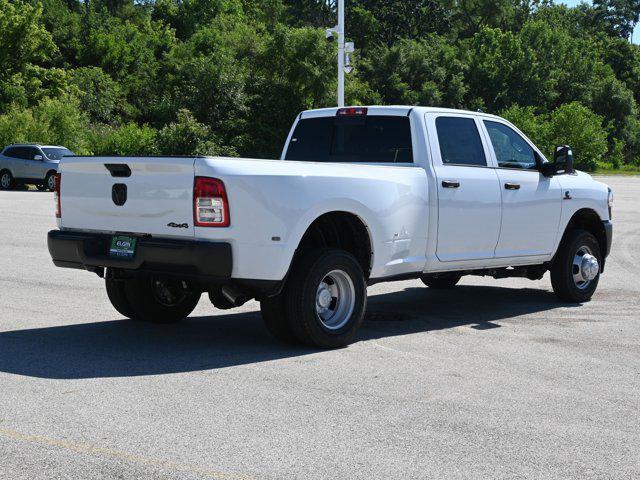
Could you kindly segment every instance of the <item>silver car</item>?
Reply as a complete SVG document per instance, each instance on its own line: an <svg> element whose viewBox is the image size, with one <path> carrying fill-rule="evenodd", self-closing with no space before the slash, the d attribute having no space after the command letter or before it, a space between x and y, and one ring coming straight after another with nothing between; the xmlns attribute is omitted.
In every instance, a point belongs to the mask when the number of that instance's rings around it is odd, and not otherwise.
<svg viewBox="0 0 640 480"><path fill-rule="evenodd" d="M64 156L75 154L63 146L55 146L28 144L13 144L4 148L0 154L0 189L9 190L20 184L34 184L40 190L54 191L55 187L55 177L60 159Z"/></svg>

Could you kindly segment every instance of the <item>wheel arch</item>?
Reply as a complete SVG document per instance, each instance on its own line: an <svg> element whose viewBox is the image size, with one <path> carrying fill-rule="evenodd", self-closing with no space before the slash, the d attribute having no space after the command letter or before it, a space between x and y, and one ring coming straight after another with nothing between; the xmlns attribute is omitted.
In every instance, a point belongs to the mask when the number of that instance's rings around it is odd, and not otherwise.
<svg viewBox="0 0 640 480"><path fill-rule="evenodd" d="M605 256L608 250L607 237L603 221L597 212L590 208L582 208L574 213L567 224L565 228L557 249L553 259L557 256L558 252L564 243L568 235L572 230L581 229L589 232L594 235L598 242L600 249L602 260L601 270L604 271Z"/></svg>
<svg viewBox="0 0 640 480"><path fill-rule="evenodd" d="M370 229L362 217L352 212L340 210L324 212L315 218L308 226L297 245L291 264L295 263L296 258L305 247L318 248L336 248L347 251L353 255L361 266L366 278L369 278L373 266L374 246Z"/></svg>

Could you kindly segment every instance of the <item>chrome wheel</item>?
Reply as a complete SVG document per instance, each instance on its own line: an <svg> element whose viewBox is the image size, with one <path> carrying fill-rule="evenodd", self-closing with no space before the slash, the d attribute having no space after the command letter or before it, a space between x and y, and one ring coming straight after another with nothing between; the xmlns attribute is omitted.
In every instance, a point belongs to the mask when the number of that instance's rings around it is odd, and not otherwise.
<svg viewBox="0 0 640 480"><path fill-rule="evenodd" d="M162 305L168 307L173 307L178 305L183 302L189 293L188 286L185 281L165 280L152 279L151 282L153 295L156 301Z"/></svg>
<svg viewBox="0 0 640 480"><path fill-rule="evenodd" d="M599 264L598 260L593 254L591 248L583 244L577 251L573 258L572 269L573 279L577 288L581 290L587 289L591 283L597 276L599 272Z"/></svg>
<svg viewBox="0 0 640 480"><path fill-rule="evenodd" d="M6 189L10 188L11 184L11 176L8 172L4 172L0 178L0 185L2 189Z"/></svg>
<svg viewBox="0 0 640 480"><path fill-rule="evenodd" d="M354 286L352 281L348 274L341 270L333 270L324 276L317 289L316 296L316 312L323 326L330 330L338 330L347 324L354 310L356 295Z"/></svg>

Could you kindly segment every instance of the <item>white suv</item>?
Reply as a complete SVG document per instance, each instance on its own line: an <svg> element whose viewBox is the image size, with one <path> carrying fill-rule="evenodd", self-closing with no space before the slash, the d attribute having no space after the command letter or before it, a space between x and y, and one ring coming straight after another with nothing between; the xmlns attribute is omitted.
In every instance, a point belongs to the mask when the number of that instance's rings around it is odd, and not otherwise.
<svg viewBox="0 0 640 480"><path fill-rule="evenodd" d="M9 190L18 184L34 184L40 190L54 191L55 187L55 177L60 159L65 155L75 155L65 147L29 144L13 144L4 148L0 156L0 189Z"/></svg>

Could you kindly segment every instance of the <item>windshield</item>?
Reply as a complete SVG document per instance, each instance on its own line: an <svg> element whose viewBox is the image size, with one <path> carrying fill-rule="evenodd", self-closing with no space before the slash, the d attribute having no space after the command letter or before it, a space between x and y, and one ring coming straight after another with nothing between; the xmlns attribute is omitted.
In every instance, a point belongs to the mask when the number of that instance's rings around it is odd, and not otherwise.
<svg viewBox="0 0 640 480"><path fill-rule="evenodd" d="M46 147L41 149L48 159L53 160L60 160L64 156L74 155L74 153L66 148L52 147Z"/></svg>
<svg viewBox="0 0 640 480"><path fill-rule="evenodd" d="M391 116L354 116L352 117L326 117L303 119L299 121L293 134L284 160L320 162L367 163L413 163L410 123L409 117Z"/></svg>

